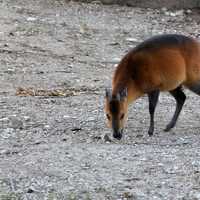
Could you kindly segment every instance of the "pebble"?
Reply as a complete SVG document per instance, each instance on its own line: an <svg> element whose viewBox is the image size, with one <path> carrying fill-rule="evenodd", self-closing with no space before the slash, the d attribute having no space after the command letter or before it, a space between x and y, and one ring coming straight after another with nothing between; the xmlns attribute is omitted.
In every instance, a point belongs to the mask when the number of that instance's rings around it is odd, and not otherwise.
<svg viewBox="0 0 200 200"><path fill-rule="evenodd" d="M5 117L6 118L2 118L1 117L0 122L5 122L9 121L9 118Z"/></svg>
<svg viewBox="0 0 200 200"><path fill-rule="evenodd" d="M63 118L67 118L65 119L72 118L68 115L64 115Z"/></svg>
<svg viewBox="0 0 200 200"><path fill-rule="evenodd" d="M38 19L34 17L29 17L28 16L27 21L36 21Z"/></svg>
<svg viewBox="0 0 200 200"><path fill-rule="evenodd" d="M175 17L177 15L175 13L169 12L169 16Z"/></svg>
<svg viewBox="0 0 200 200"><path fill-rule="evenodd" d="M45 129L49 129L51 127L49 125L45 125L44 128Z"/></svg>
<svg viewBox="0 0 200 200"><path fill-rule="evenodd" d="M180 16L184 14L184 10L179 10L175 12L176 17L177 16Z"/></svg>
<svg viewBox="0 0 200 200"><path fill-rule="evenodd" d="M106 133L104 136L104 141L109 143L112 142L112 141Z"/></svg>
<svg viewBox="0 0 200 200"><path fill-rule="evenodd" d="M35 191L31 188L30 187L27 191L27 193L34 193Z"/></svg>
<svg viewBox="0 0 200 200"><path fill-rule="evenodd" d="M168 8L164 7L160 9L164 12L168 11L167 10L167 9Z"/></svg>
<svg viewBox="0 0 200 200"><path fill-rule="evenodd" d="M9 68L8 68L6 72L9 74L13 74L15 71L15 69Z"/></svg>
<svg viewBox="0 0 200 200"><path fill-rule="evenodd" d="M5 139L9 138L10 136L14 134L14 129L12 128L6 128L6 130L5 128L1 134L1 137Z"/></svg>
<svg viewBox="0 0 200 200"><path fill-rule="evenodd" d="M30 121L30 117L28 116L24 116L24 120L26 121Z"/></svg>
<svg viewBox="0 0 200 200"><path fill-rule="evenodd" d="M126 41L133 42L139 42L138 39L134 38L126 38Z"/></svg>
<svg viewBox="0 0 200 200"><path fill-rule="evenodd" d="M10 127L14 129L22 129L23 127L23 122L16 116L11 116L13 117L9 117L10 123Z"/></svg>
<svg viewBox="0 0 200 200"><path fill-rule="evenodd" d="M116 57L114 58L113 58L111 62L116 63L120 62L121 58Z"/></svg>
<svg viewBox="0 0 200 200"><path fill-rule="evenodd" d="M175 12L165 11L165 13L164 11L165 15L173 17L180 16L184 14L184 10L179 10Z"/></svg>
<svg viewBox="0 0 200 200"><path fill-rule="evenodd" d="M5 155L6 154L7 155L11 153L10 150L4 149L0 151L0 155Z"/></svg>
<svg viewBox="0 0 200 200"><path fill-rule="evenodd" d="M187 10L186 11L187 14L191 14L192 12L193 11L189 9Z"/></svg>
<svg viewBox="0 0 200 200"><path fill-rule="evenodd" d="M87 24L84 23L80 25L80 33L82 34L86 33L89 29L89 26L88 28Z"/></svg>
<svg viewBox="0 0 200 200"><path fill-rule="evenodd" d="M199 200L200 198L200 192L196 191L198 192L190 192L190 197L193 197L191 199L195 200Z"/></svg>

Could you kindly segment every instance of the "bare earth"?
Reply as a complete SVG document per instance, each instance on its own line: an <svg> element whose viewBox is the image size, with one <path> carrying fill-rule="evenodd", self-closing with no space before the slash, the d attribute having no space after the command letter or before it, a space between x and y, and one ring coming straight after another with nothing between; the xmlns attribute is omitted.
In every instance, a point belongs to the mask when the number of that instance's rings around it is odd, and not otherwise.
<svg viewBox="0 0 200 200"><path fill-rule="evenodd" d="M104 135L110 135L110 131L105 127L103 108L103 97L105 88L110 86L112 74L116 64L127 51L144 39L153 35L163 33L181 33L198 37L200 30L200 23L198 11L187 12L145 9L94 4L85 4L48 0L0 0L0 130L0 200L7 200L74 200L78 199L111 200L129 199L138 200L200 200L200 98L192 93L186 90L187 100L176 127L173 131L166 133L162 130L169 121L175 108L175 100L167 94L162 94L156 112L156 134L149 139L147 132L149 120L147 97L137 100L130 108L128 124L122 141L105 141Z"/></svg>

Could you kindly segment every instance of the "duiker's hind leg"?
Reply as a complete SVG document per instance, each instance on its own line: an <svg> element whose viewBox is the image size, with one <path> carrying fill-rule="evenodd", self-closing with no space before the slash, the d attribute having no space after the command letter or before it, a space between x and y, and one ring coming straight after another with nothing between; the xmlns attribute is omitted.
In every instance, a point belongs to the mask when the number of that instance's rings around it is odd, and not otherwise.
<svg viewBox="0 0 200 200"><path fill-rule="evenodd" d="M196 84L191 86L187 86L190 90L199 95L200 95L200 82L199 82Z"/></svg>
<svg viewBox="0 0 200 200"><path fill-rule="evenodd" d="M148 92L149 104L150 122L150 126L148 132L149 136L152 136L154 131L154 115L155 109L158 99L159 95L159 91L154 91L149 93Z"/></svg>
<svg viewBox="0 0 200 200"><path fill-rule="evenodd" d="M176 102L176 109L171 121L170 122L166 127L164 130L164 131L168 131L175 126L177 120L181 111L186 98L186 97L181 88L182 87L177 87L177 88L171 91L170 92L171 95L175 98Z"/></svg>

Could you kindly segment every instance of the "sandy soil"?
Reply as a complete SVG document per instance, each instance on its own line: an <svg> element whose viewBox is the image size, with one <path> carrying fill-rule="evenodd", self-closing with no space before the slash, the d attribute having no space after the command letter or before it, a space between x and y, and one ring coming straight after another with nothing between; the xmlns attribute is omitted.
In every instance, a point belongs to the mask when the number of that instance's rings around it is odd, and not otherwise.
<svg viewBox="0 0 200 200"><path fill-rule="evenodd" d="M78 199L113 200L127 199L140 200L172 200L176 199L185 200L200 200L200 118L199 97L186 90L187 100L176 127L170 133L165 133L163 129L169 121L175 108L175 101L167 94L162 94L156 112L156 134L149 139L147 132L149 121L148 106L146 97L139 99L130 107L128 124L123 139L119 141L106 142L103 135L111 133L105 126L103 108L104 89L110 86L111 78L115 65L126 52L144 39L153 35L163 33L181 33L198 37L200 29L199 11L169 11L164 9L158 10L113 6L105 6L98 4L84 4L58 1L32 0L0 0L0 130L0 199L5 200L25 199L36 200Z"/></svg>

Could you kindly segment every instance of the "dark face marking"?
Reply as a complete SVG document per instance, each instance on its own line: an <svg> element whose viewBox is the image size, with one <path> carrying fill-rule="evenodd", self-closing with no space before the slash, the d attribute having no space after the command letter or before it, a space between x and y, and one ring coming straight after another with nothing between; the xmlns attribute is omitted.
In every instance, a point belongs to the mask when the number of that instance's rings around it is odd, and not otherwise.
<svg viewBox="0 0 200 200"><path fill-rule="evenodd" d="M120 110L120 105L119 101L115 100L112 100L110 103L109 109L110 107L110 112L112 115L112 125L113 133L113 137L117 139L121 139L122 135L122 134L119 128L119 121L118 117Z"/></svg>
<svg viewBox="0 0 200 200"><path fill-rule="evenodd" d="M119 112L120 108L119 101L115 100L113 100L108 104L110 104L109 108L110 106L110 111L112 114L113 115L117 115Z"/></svg>
<svg viewBox="0 0 200 200"><path fill-rule="evenodd" d="M105 108L107 119L107 123L110 128L112 128L113 132L113 137L117 139L121 139L122 138L122 134L123 128L124 127L127 116L127 89L125 89L121 91L114 95L113 95L111 90L106 90L106 101Z"/></svg>

